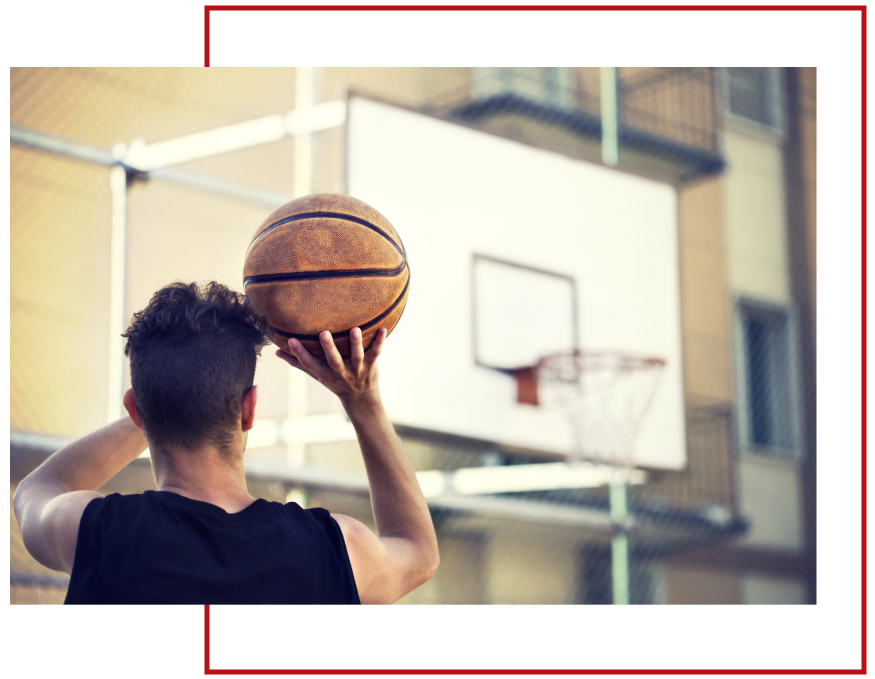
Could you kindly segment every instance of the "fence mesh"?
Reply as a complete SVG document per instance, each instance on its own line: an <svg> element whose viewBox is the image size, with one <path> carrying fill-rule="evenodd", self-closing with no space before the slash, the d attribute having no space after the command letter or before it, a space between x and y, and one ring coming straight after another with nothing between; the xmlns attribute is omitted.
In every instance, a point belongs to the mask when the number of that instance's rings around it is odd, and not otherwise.
<svg viewBox="0 0 875 679"><path fill-rule="evenodd" d="M629 603L811 603L815 601L815 194L815 69L619 68L618 76L620 170L674 184L678 193L687 466L679 471L647 469L647 483L629 486L630 527L612 520L608 487L498 493L489 497L501 511L461 509L437 502L432 508L441 550L441 566L433 579L401 600L405 603L614 604L612 539L622 531L630 544ZM14 143L11 152L11 425L13 436L12 486L56 447L32 437L76 438L104 425L110 396L107 359L110 343L121 341L109 328L110 220L109 167ZM299 95L296 69L11 69L11 125L103 151L139 138L152 142L292 110ZM586 162L602 163L600 69L348 69L316 69L315 101L333 100L351 91ZM144 306L153 291L173 279L217 280L241 290L242 255L254 230L272 209L261 203L138 175L129 189L125 318ZM179 170L266 193L293 196L297 142L287 140L183 164ZM406 452L417 471L544 463L545 457L452 434L397 428ZM261 418L279 422L293 415L340 415L340 407L320 386L291 376L263 358L258 366ZM293 501L353 516L374 528L368 495L361 490L310 484L261 472L248 475L251 494L275 501ZM254 461L323 466L345 473L365 471L354 441L295 444L273 443L246 454ZM13 518L11 603L62 603L65 584L26 555ZM312 134L310 190L343 192L345 167L343 130ZM135 492L155 486L144 461L124 470L103 491ZM546 507L555 518L538 518Z"/></svg>

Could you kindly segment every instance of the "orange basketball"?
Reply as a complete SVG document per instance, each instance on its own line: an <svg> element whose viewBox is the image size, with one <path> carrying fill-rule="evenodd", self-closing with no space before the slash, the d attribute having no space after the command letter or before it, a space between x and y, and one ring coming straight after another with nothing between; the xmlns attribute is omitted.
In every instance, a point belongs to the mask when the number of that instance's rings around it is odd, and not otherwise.
<svg viewBox="0 0 875 679"><path fill-rule="evenodd" d="M379 330L384 327L391 333L406 306L410 276L405 249L395 229L378 211L358 199L340 194L315 194L291 201L271 214L258 228L246 253L244 268L244 289L260 313L268 315L273 342L288 353L288 338L296 338L315 356L325 358L317 335L324 330L330 331L341 354L347 358L350 353L349 333L352 327L361 328L364 347L368 348Z"/></svg>

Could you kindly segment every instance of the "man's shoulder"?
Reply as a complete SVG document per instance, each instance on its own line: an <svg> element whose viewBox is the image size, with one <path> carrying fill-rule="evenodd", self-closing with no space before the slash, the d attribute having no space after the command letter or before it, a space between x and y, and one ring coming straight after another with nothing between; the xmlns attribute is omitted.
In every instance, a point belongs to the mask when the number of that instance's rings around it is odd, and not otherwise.
<svg viewBox="0 0 875 679"><path fill-rule="evenodd" d="M303 508L296 503L290 502L285 504L275 503L280 507L280 511L288 518L289 522L303 529L313 535L327 537L329 541L336 546L342 545L345 541L345 531L337 517L342 515L337 515L322 507Z"/></svg>
<svg viewBox="0 0 875 679"><path fill-rule="evenodd" d="M143 493L134 493L124 494L116 492L105 495L101 497L94 498L90 504L93 505L92 509L117 507L129 507L142 505L149 500L148 496Z"/></svg>
<svg viewBox="0 0 875 679"><path fill-rule="evenodd" d="M315 507L305 508L294 502L276 503L284 515L292 517L298 521L309 522L322 525L333 525L334 523L332 514L328 510L321 507Z"/></svg>
<svg viewBox="0 0 875 679"><path fill-rule="evenodd" d="M139 511L146 499L139 493L131 494L111 493L106 495L94 497L83 507L82 519L91 524L96 521L103 523L115 517L125 521L122 517L129 515L133 511Z"/></svg>

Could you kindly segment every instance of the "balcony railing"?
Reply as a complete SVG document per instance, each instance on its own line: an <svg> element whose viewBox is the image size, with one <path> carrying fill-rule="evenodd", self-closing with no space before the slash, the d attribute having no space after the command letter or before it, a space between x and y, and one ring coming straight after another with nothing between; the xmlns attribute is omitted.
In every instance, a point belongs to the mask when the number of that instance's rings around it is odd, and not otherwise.
<svg viewBox="0 0 875 679"><path fill-rule="evenodd" d="M472 69L472 78L468 84L432 98L425 108L426 112L520 141L586 160L600 161L601 120L598 69L514 69L496 68L492 69ZM721 172L724 164L719 151L716 71L709 68L623 68L618 69L620 167L674 182L681 182Z"/></svg>

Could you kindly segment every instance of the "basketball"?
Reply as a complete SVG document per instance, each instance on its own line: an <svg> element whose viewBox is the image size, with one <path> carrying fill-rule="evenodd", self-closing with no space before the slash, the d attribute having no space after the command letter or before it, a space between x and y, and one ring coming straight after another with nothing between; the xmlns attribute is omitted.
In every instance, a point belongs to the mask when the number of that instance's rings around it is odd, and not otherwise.
<svg viewBox="0 0 875 679"><path fill-rule="evenodd" d="M350 356L350 329L361 328L363 344L366 351L381 327L391 333L401 316L408 297L410 276L405 248L396 231L385 217L369 205L351 196L336 194L315 194L291 201L274 212L258 227L246 253L244 268L244 289L259 312L268 317L272 341L288 353L288 338L298 339L313 355L325 359L318 333L329 330L342 357Z"/></svg>

